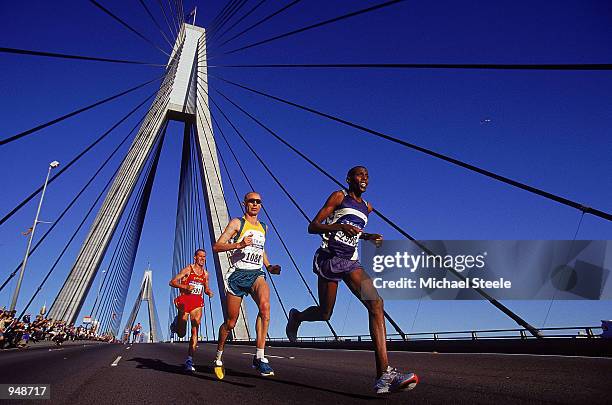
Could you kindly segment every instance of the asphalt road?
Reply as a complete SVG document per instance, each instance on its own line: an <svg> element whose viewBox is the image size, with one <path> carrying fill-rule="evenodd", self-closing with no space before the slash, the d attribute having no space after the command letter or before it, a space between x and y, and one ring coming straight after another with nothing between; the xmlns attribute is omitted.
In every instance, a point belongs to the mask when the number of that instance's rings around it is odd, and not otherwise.
<svg viewBox="0 0 612 405"><path fill-rule="evenodd" d="M513 403L612 403L612 359L552 356L477 354L447 354L396 352L390 354L391 363L396 367L417 372L422 381L414 390L382 397L373 395L374 370L372 353L365 351L349 351L293 348L269 348L265 351L277 376L262 378L251 369L253 347L227 345L224 357L227 375L223 381L218 381L209 366L216 350L212 344L201 344L195 357L196 373L187 375L181 370L186 353L186 343L172 344L139 344L126 346L113 344L78 345L56 349L43 348L0 353L0 384L51 384L51 401L41 401L56 404L163 404L216 403L233 404L305 403L314 404L371 402L375 403Z"/></svg>

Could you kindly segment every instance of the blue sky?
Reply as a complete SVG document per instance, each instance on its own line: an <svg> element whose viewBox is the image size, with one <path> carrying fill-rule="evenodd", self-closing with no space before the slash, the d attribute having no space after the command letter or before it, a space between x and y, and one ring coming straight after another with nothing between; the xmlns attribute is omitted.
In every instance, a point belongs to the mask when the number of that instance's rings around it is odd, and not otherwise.
<svg viewBox="0 0 612 405"><path fill-rule="evenodd" d="M336 115L608 212L612 211L612 158L610 94L612 77L607 71L316 70L240 69L214 67L209 72ZM230 55L225 51L371 5L374 1L353 2L304 0L286 12L219 49L220 41L210 44L211 65L271 63L609 63L611 11L606 1L528 2L407 2ZM371 180L366 199L418 239L573 239L580 219L580 212L371 136L210 79L210 88L222 91L340 179L355 163L368 166ZM163 74L161 68L1 54L0 58L2 139ZM87 2L1 3L2 46L45 51L165 63L167 57ZM67 162L155 89L153 85L0 148L4 171L0 179L0 211L3 215L43 182L49 161ZM166 325L175 217L176 202L182 128L176 123L169 125L125 308L129 313L147 262L154 271L155 292L162 325ZM213 96L311 217L335 186L213 92ZM514 327L514 323L486 302L423 301L415 319L417 301L387 302L387 309L407 332ZM224 129L313 289L317 282L309 267L319 239L306 233L306 222L224 122ZM120 160L116 156L53 234L30 259L19 304L28 300ZM49 187L41 217L45 221L56 217L145 111L138 112ZM0 274L3 280L22 259L27 239L19 234L32 224L37 198L0 227ZM546 326L595 325L611 316L609 302L575 302L554 302ZM275 235L267 245L272 261L284 266L277 283L287 306L303 307L312 304ZM345 288L341 289L332 322L340 334L367 333L367 314ZM169 47L138 2L104 1L104 5L163 48ZM78 243L73 244L32 307L52 302L78 251ZM612 239L611 223L586 215L577 235L582 239ZM510 302L506 303L536 327L543 323L549 302ZM197 25L207 27L225 3L221 1L184 2L186 14L197 3ZM268 1L224 37L223 40L281 6ZM241 192L248 188L222 141L217 145L229 165L231 175ZM280 307L272 297L271 336L284 335L284 322ZM391 239L401 236L374 216L367 227ZM304 325L303 335L327 334L324 324ZM157 2L146 1L162 26L166 27ZM0 305L9 304L13 284L0 293ZM95 280L82 314L90 309L99 280ZM228 196L232 216L240 211L233 197ZM215 301L215 328L221 317ZM238 16L257 3L250 0ZM36 233L39 238L47 225L42 224ZM256 315L250 302L251 319Z"/></svg>

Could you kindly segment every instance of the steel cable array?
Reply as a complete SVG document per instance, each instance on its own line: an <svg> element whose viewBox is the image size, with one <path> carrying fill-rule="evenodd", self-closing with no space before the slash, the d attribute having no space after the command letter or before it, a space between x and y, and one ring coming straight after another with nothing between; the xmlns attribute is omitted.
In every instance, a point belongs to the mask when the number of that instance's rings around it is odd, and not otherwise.
<svg viewBox="0 0 612 405"><path fill-rule="evenodd" d="M111 316L123 311L143 223L167 124L165 127L157 135L157 142L148 158L141 182L117 243L102 283L106 292L93 303L92 312L102 319L101 329L117 335L122 315ZM204 244L201 198L213 181L207 175L213 169L222 190L220 167L206 168L204 162L197 156L202 156L201 145L196 138L195 129L189 122L184 134L173 264L173 275L190 261L192 252ZM215 76L223 82L395 143L543 197L580 210L582 214L580 225L585 212L612 221L612 214L589 207L465 162L333 115ZM612 70L612 64L412 64L405 63L369 64L341 64L248 64L216 65L207 67L305 69L339 68L346 69L482 69L505 70ZM231 0L225 6L213 20L208 30L208 42L213 45L256 10L265 0L261 1L226 29L222 30L238 13L248 0ZM404 0L392 0L236 48L217 56L228 55L399 3ZM336 178L219 90L215 89L218 94L338 186L345 188ZM171 35L177 37L184 34L184 12L181 0L165 0L167 6L157 0ZM307 221L309 217L221 108L202 86L198 83L209 99ZM136 90L158 79L153 80L28 130L1 140L0 146L13 141ZM143 62L6 48L0 48L0 52L38 56L129 64L152 65ZM110 180L96 200L26 307L28 308L110 184ZM211 114L212 122L202 113L211 132L214 122L251 189L255 189L215 117ZM478 291L500 310L537 336L537 330L483 291ZM72 165L147 101L147 99L133 110L63 168L51 181ZM131 134L132 130L91 178L57 219L58 223ZM313 299L317 302L281 235L263 206L264 213ZM298 0L290 3L223 42L220 47L226 44L298 3ZM171 56L95 0L90 2L134 33L164 53ZM432 253L393 221L376 209L376 214L391 227L426 251ZM222 154L218 149L218 154L238 203L240 198ZM221 227L220 212L214 201L208 201L212 219ZM144 2L139 1L168 44L172 45ZM0 221L0 225L36 195L40 189L33 193ZM287 312L272 278L270 280L285 316ZM168 101L157 98L152 109L159 111ZM55 223L34 247L33 252L55 227ZM404 335L400 327L385 313L387 318L400 334ZM209 297L212 332L214 338L214 324L211 301ZM176 68L177 59L175 54L167 73ZM171 86L167 74L162 89ZM208 340L208 327L205 313L204 323ZM16 271L0 287L0 291L14 275ZM196 113L201 120L200 109L198 104ZM211 156L214 152L206 141ZM328 321L331 332L337 335ZM171 294L170 315L173 308ZM464 277L452 270L458 278Z"/></svg>
<svg viewBox="0 0 612 405"><path fill-rule="evenodd" d="M92 176L55 220L50 227L30 250L30 254L31 256L47 237L55 228L69 211L79 198L96 178L103 169L110 161L122 146L130 137L144 119L144 116L123 139L120 143L103 162ZM9 281L15 276L21 266L21 263L17 264L15 269L4 282L0 287L0 292L4 288Z"/></svg>
<svg viewBox="0 0 612 405"><path fill-rule="evenodd" d="M305 155L280 137L268 127L218 90L216 90L220 95L254 121L260 126L305 160L312 165L319 171L339 186L344 188L343 184L332 176L319 165ZM534 336L539 337L539 331L508 308L492 297L483 290L478 288L473 289L486 299L493 305L520 325L530 331ZM374 209L374 213L399 232L405 237L413 242L428 254L436 254L419 242L405 231L393 221L388 218L378 210ZM393 321L390 316L385 316L402 337L405 335L398 324ZM453 269L448 270L461 280L465 280L465 276ZM260 159L257 153L256 156ZM214 100L211 99L215 105Z"/></svg>
<svg viewBox="0 0 612 405"><path fill-rule="evenodd" d="M310 219L303 209L291 194L263 160L258 152L256 152L252 146L214 100L211 96L207 94L210 100L238 135L255 157L260 163L294 205L300 212L307 223L310 223ZM285 249L290 257L293 264L301 278L303 283L309 294L313 299L317 305L319 305L318 301L311 290L288 249L283 243ZM398 333L403 336L404 333L400 326L395 322L389 314L385 310L385 317ZM327 322L333 336L338 337L328 320ZM229 143L223 134L222 135L230 148ZM284 240L279 234L280 241Z"/></svg>
<svg viewBox="0 0 612 405"><path fill-rule="evenodd" d="M222 155L219 149L216 150L225 168L233 191L238 205L239 207L241 204L241 200L236 189L230 173L228 170ZM267 273L271 276L269 279L272 285L273 289L286 318L288 319L288 314L279 292L276 286L276 284L272 276L266 268ZM215 171L218 183L222 187L220 175L220 168L215 166ZM213 129L211 124L207 118L205 114L203 114L207 125L212 134L213 133ZM265 215L272 226L276 230L273 223L268 214L266 209L262 206ZM243 171L243 174L245 174L245 178L249 185L252 190L256 190L255 189L251 182ZM212 154L212 151L210 145L206 139L208 149L210 154ZM277 231L277 236L281 237L280 236ZM226 206L228 206L227 201L226 202ZM200 113L198 110L198 116ZM238 162L239 166L241 164Z"/></svg>
<svg viewBox="0 0 612 405"><path fill-rule="evenodd" d="M443 154L417 145L398 138L327 113L251 88L235 82L233 82L211 74L210 76L217 78L224 82L248 91L300 109L375 136L423 153L436 158L477 173L520 189L533 193L562 204L596 216L612 222L612 214L588 206L548 192L543 190L517 181L452 157Z"/></svg>

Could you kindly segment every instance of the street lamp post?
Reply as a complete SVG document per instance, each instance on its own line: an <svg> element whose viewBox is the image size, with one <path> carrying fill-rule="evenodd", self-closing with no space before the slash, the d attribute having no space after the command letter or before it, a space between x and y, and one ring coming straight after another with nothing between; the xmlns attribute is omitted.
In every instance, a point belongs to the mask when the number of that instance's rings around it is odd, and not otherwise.
<svg viewBox="0 0 612 405"><path fill-rule="evenodd" d="M46 177L38 207L33 225L31 230L27 247L23 262L21 267L20 274L18 280L12 299L10 310L14 310L16 306L19 293L25 270L32 242L38 221L39 216L45 193L48 182L50 176L51 170L59 166L59 161L54 161L49 164L48 172Z"/></svg>

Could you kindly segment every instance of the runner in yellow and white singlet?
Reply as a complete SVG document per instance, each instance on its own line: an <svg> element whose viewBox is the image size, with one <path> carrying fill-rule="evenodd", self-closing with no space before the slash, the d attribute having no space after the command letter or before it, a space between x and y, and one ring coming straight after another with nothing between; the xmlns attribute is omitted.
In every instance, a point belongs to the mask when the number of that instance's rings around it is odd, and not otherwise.
<svg viewBox="0 0 612 405"><path fill-rule="evenodd" d="M216 376L221 380L224 376L222 355L226 339L235 326L238 318L243 297L251 294L259 309L256 324L256 355L253 359L253 366L263 376L273 376L274 372L264 355L265 339L267 334L270 318L270 297L269 288L266 282L263 266L272 274L279 274L281 269L279 265L271 265L264 249L267 227L257 219L262 203L261 196L255 192L245 194L244 203L245 213L243 217L232 219L213 247L214 252L230 252L231 267L226 276L226 296L227 320L220 326L217 353L214 363L214 369Z"/></svg>

